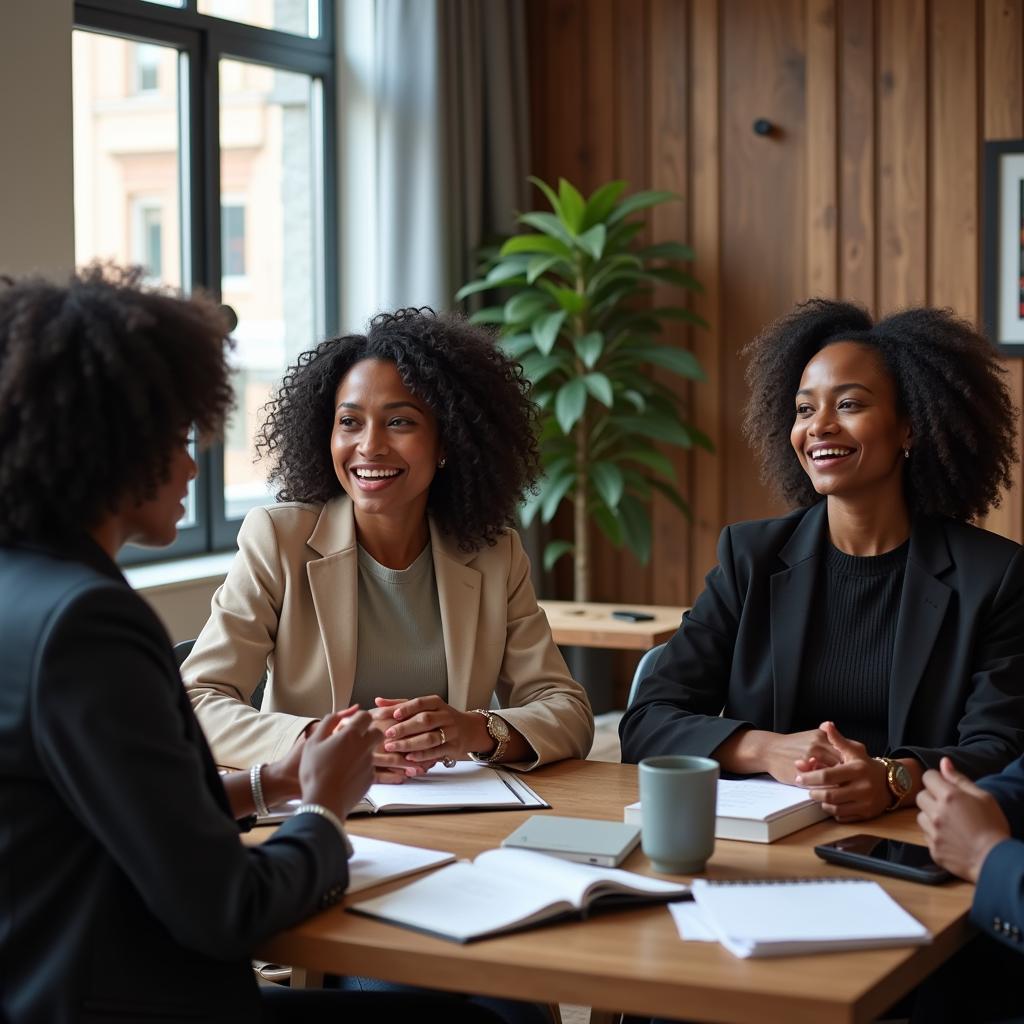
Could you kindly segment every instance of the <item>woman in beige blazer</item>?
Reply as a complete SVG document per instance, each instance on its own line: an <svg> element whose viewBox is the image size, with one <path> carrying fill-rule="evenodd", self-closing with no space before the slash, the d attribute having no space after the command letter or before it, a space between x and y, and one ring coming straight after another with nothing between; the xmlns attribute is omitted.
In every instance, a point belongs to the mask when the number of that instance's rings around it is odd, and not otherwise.
<svg viewBox="0 0 1024 1024"><path fill-rule="evenodd" d="M374 319L367 334L330 339L299 358L270 404L258 445L274 460L271 475L283 503L249 512L238 535L239 553L212 602L212 613L182 671L189 696L219 763L232 766L279 759L321 717L356 701L371 708L386 736L376 758L378 781L400 782L440 762L469 757L525 770L561 758L586 756L593 738L593 718L585 692L569 675L534 593L519 536L509 526L516 508L538 473L534 412L520 368L502 353L489 333L458 317L403 309ZM259 711L249 701L265 671L266 688Z"/></svg>

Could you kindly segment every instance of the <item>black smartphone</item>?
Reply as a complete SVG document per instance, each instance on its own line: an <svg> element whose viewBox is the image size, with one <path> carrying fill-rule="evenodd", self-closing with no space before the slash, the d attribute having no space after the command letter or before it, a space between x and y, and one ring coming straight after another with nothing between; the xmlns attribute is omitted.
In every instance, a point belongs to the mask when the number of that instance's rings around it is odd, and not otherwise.
<svg viewBox="0 0 1024 1024"><path fill-rule="evenodd" d="M629 610L614 610L611 614L612 618L634 622L649 621L656 617L652 614Z"/></svg>
<svg viewBox="0 0 1024 1024"><path fill-rule="evenodd" d="M857 834L833 842L819 845L814 848L817 855L828 862L929 884L940 883L952 877L950 873L933 861L926 846L888 839L868 834Z"/></svg>

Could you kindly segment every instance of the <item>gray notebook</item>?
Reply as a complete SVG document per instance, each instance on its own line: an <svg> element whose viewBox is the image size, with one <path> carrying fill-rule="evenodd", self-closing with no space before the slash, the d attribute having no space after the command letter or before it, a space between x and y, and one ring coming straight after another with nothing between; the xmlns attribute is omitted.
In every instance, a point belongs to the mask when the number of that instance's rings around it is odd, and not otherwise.
<svg viewBox="0 0 1024 1024"><path fill-rule="evenodd" d="M611 821L554 816L534 815L502 841L502 847L531 850L583 863L612 867L618 866L639 842L640 830L638 826Z"/></svg>

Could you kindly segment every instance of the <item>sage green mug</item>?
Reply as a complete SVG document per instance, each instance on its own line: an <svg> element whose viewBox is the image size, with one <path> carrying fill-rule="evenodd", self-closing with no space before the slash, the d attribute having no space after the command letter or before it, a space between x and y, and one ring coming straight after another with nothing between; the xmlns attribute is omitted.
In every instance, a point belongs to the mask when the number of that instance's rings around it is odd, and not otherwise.
<svg viewBox="0 0 1024 1024"><path fill-rule="evenodd" d="M701 872L714 849L717 788L719 763L709 758L680 755L649 757L639 762L639 785L641 801L641 847L656 871L671 874L692 874Z"/></svg>

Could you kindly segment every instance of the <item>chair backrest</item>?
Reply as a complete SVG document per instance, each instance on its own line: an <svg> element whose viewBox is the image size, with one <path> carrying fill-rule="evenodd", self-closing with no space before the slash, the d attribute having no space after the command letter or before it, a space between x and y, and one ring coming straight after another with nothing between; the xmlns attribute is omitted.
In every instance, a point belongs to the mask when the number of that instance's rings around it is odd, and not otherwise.
<svg viewBox="0 0 1024 1024"><path fill-rule="evenodd" d="M179 670L194 647L195 639L190 639L178 643L174 645L173 650ZM259 683L250 700L251 705L258 710L261 708L266 682L266 675L265 671Z"/></svg>
<svg viewBox="0 0 1024 1024"><path fill-rule="evenodd" d="M641 683L652 671L665 645L664 643L655 646L646 652L641 658L633 677L627 703L627 708L631 706L637 696Z"/></svg>

